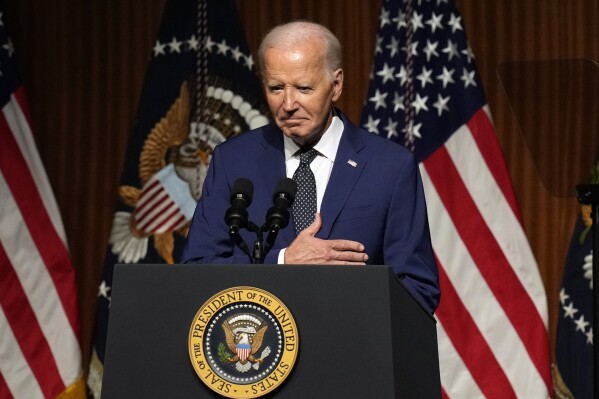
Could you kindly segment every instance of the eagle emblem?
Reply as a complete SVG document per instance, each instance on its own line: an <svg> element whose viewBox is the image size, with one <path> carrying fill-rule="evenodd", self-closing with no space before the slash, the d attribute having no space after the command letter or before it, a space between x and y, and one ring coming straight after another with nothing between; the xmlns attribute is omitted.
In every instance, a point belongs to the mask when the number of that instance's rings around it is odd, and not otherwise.
<svg viewBox="0 0 599 399"><path fill-rule="evenodd" d="M183 82L178 96L165 115L154 127L145 141L139 160L139 177L142 188L123 184L117 191L122 202L133 209L131 212L119 211L115 213L109 242L120 263L136 263L147 256L150 236L154 238L153 243L158 254L168 263L174 263L173 252L175 243L174 234L186 236L198 200L201 196L202 185L205 178L213 149L227 138L238 134L247 127L263 126L268 120L239 96L222 88L208 87L204 97L206 108L203 113L205 122L190 122L190 95L187 82Z"/></svg>
<svg viewBox="0 0 599 399"><path fill-rule="evenodd" d="M249 371L252 367L257 370L263 361L270 353L270 348L266 347L258 358L257 354L262 346L265 334L268 328L260 317L252 314L242 314L240 315L235 315L226 320L222 325L225 335L227 347L235 354L225 353L221 358L222 361L235 364L235 368L242 373Z"/></svg>

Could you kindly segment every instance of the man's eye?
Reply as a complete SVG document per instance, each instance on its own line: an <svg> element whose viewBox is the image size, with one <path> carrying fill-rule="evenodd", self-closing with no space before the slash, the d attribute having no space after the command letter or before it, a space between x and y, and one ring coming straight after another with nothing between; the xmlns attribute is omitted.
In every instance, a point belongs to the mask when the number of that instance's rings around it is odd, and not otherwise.
<svg viewBox="0 0 599 399"><path fill-rule="evenodd" d="M311 87L307 86L302 86L298 88L299 90L300 91L306 93L304 92L309 92L313 89Z"/></svg>
<svg viewBox="0 0 599 399"><path fill-rule="evenodd" d="M274 92L278 92L282 90L283 89L282 86L269 86L269 91Z"/></svg>

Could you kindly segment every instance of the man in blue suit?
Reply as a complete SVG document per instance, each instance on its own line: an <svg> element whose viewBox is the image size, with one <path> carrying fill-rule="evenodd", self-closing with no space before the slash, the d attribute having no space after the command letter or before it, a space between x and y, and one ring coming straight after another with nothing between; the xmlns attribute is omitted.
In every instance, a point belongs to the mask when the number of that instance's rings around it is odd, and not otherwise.
<svg viewBox="0 0 599 399"><path fill-rule="evenodd" d="M341 66L341 47L336 37L322 25L301 21L281 25L270 31L261 44L258 56L262 81L269 107L275 122L230 139L216 147L190 229L182 260L188 263L248 263L248 256L233 244L223 218L229 206L232 185L238 178L249 178L254 184L253 200L248 209L249 215L265 215L273 203L272 194L279 179L293 176L300 163L300 154L311 148L316 149L316 156L309 166L314 176L316 192L316 213L310 225L296 234L297 211L287 227L280 231L271 251L266 256L265 263L295 264L327 264L348 265L389 264L409 292L428 312L433 313L439 301L438 271L431 245L424 194L418 167L411 153L399 145L354 126L347 117L332 106L341 96L344 75ZM241 234L245 242L253 243L255 235L243 230Z"/></svg>

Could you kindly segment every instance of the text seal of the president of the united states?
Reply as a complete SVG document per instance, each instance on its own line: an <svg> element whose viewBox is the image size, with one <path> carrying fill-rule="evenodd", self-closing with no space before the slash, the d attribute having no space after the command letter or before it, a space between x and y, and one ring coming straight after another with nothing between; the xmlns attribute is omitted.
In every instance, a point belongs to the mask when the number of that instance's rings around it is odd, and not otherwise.
<svg viewBox="0 0 599 399"><path fill-rule="evenodd" d="M230 288L217 293L205 302L197 312L190 328L188 344L190 359L195 371L204 384L220 395L231 398L255 398L263 396L277 388L291 373L297 357L299 344L297 327L290 311L277 297L262 289L246 286Z"/></svg>

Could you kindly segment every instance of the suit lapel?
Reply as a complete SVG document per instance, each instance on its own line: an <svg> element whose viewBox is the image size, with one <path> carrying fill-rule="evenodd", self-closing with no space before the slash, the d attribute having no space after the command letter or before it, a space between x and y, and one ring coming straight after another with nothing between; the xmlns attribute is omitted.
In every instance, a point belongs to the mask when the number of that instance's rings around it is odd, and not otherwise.
<svg viewBox="0 0 599 399"><path fill-rule="evenodd" d="M367 160L359 154L360 150L364 147L364 144L355 131L357 128L351 124L342 113L341 118L344 124L344 130L335 159L333 168L325 193L321 207L321 213L323 220L323 224L317 236L320 238L328 238L330 234L332 227L337 217L354 189L356 183L363 170Z"/></svg>

